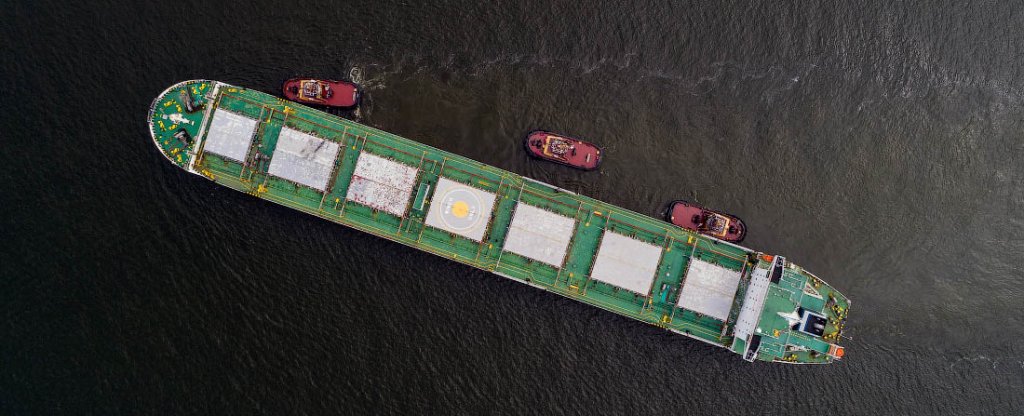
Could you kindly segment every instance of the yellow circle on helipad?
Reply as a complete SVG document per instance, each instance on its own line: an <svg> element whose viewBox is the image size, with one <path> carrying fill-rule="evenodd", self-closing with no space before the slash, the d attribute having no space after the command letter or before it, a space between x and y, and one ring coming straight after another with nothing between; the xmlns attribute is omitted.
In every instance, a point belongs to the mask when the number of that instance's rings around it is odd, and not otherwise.
<svg viewBox="0 0 1024 416"><path fill-rule="evenodd" d="M469 205L464 201L456 201L452 206L451 211L454 216L458 218L465 218L469 213Z"/></svg>

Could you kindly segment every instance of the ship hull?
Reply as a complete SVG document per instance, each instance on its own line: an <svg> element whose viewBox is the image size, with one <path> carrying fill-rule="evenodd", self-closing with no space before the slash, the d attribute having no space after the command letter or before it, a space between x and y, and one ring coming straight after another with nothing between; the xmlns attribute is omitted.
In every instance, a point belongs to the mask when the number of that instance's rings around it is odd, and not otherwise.
<svg viewBox="0 0 1024 416"><path fill-rule="evenodd" d="M729 242L738 243L742 242L746 235L746 225L742 220L735 216L728 214L710 210L684 200L676 200L671 203L666 216L668 221L678 226ZM716 215L726 218L729 222L719 234L709 230L705 226L705 218L710 215Z"/></svg>
<svg viewBox="0 0 1024 416"><path fill-rule="evenodd" d="M586 171L596 170L601 165L602 149L595 144L572 137L544 131L537 130L529 133L524 140L524 146L529 155L535 158L548 161ZM571 143L572 148L563 155L557 155L550 153L548 141L551 138L556 138Z"/></svg>
<svg viewBox="0 0 1024 416"><path fill-rule="evenodd" d="M308 105L341 108L345 109L355 107L358 103L361 94L358 85L350 82L330 80L316 80L293 78L284 82L282 86L282 93L285 98L297 102ZM302 87L302 82L313 81L324 83L329 86L332 91L330 97L320 98L307 97L301 93Z"/></svg>
<svg viewBox="0 0 1024 416"><path fill-rule="evenodd" d="M751 350L752 335L736 333L736 317L749 302L752 283L775 263L763 260L760 252L698 234L637 213L354 122L252 90L213 81L197 80L172 85L155 99L147 117L154 144L171 163L223 186L346 226L665 329L757 360L793 363L826 363L834 360L824 354L833 345L825 340L782 336L758 341L759 349ZM693 263L717 267L740 278L729 313L718 319L680 306L683 283ZM616 239L656 252L645 286L635 287L602 275L601 248ZM794 264L787 263L787 280L804 279L830 302L804 306L836 320L823 333L837 338L850 303L844 296ZM513 237L531 235L520 230L538 222L516 220L530 212L543 217L551 238L566 237L563 257L543 257ZM309 172L317 161L323 162L326 181L318 182L274 164L300 157ZM380 191L366 192L374 180L409 191L394 198L382 198ZM182 90L204 111L186 112L179 102ZM778 306L771 297L756 314L771 317ZM289 149L287 142L297 138L316 145ZM173 135L184 128L192 141L177 141ZM474 202L464 207L452 198ZM778 297L779 302L796 297L792 294ZM794 288L774 288L787 294ZM379 169L363 172L367 165ZM629 273L635 270L611 268ZM796 341L800 350L790 348Z"/></svg>

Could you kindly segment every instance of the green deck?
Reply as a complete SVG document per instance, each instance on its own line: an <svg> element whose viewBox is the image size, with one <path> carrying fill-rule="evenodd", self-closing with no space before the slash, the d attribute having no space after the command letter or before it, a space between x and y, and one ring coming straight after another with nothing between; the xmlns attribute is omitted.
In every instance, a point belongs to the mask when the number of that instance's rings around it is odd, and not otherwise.
<svg viewBox="0 0 1024 416"><path fill-rule="evenodd" d="M539 182L447 152L259 92L212 81L189 81L173 86L154 101L149 120L155 143L172 163L228 187L521 282L743 353L744 339L734 345L732 330L753 270L771 266L760 253L690 232L662 221ZM822 363L834 360L826 354L831 343L836 342L850 302L843 296L796 265L789 264L781 282L771 285L758 326L762 333L759 360L806 363ZM249 167L202 151L205 122L217 107L260 120L248 158L252 162L257 151L271 158L280 129L285 126L342 144L326 193L268 175L268 163L249 163ZM521 201L577 220L564 265L557 268L501 250L515 205ZM363 151L419 168L408 214L401 218L345 199L357 158ZM664 248L649 294L633 293L589 278L601 236L608 229ZM494 213L481 244L423 224L430 205L430 194L441 176L497 195ZM689 260L694 257L744 273L728 323L674 306ZM829 319L825 340L789 329L787 321L774 312L793 310L797 306L820 312ZM186 113L179 91L185 90L202 108ZM170 136L182 127L197 139L189 146ZM807 281L816 288L822 298L801 295Z"/></svg>

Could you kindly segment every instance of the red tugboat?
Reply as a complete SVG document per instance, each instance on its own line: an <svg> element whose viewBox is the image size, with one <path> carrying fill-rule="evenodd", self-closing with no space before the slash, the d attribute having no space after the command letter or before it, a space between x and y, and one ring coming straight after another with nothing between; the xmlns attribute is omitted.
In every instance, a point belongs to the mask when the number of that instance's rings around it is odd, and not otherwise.
<svg viewBox="0 0 1024 416"><path fill-rule="evenodd" d="M670 204L667 214L667 220L675 225L726 241L734 243L738 243L744 239L746 234L745 224L738 217L705 209L701 207L684 200L676 200Z"/></svg>
<svg viewBox="0 0 1024 416"><path fill-rule="evenodd" d="M602 149L594 144L571 137L538 130L528 134L524 142L526 149L531 156L576 168L584 170L594 170L600 166Z"/></svg>
<svg viewBox="0 0 1024 416"><path fill-rule="evenodd" d="M287 99L305 104L319 105L342 108L349 108L357 105L361 94L357 85L351 82L327 80L292 78L283 83L283 94Z"/></svg>

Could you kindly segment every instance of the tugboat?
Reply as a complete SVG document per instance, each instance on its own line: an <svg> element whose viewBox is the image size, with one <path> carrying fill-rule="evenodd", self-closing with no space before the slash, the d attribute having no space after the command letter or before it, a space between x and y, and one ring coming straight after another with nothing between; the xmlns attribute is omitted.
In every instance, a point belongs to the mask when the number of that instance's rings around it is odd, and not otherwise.
<svg viewBox="0 0 1024 416"><path fill-rule="evenodd" d="M745 224L738 217L709 210L684 200L676 200L671 203L666 215L668 221L675 225L726 241L734 243L739 243L745 238L746 232Z"/></svg>
<svg viewBox="0 0 1024 416"><path fill-rule="evenodd" d="M584 170L594 170L600 166L602 149L594 144L568 136L558 134L545 131L538 130L529 133L525 139L524 144L529 154L534 157L545 160Z"/></svg>
<svg viewBox="0 0 1024 416"><path fill-rule="evenodd" d="M319 105L340 108L351 108L358 104L360 93L358 85L350 82L343 81L308 79L295 78L285 81L282 88L284 96L290 100L305 104Z"/></svg>

